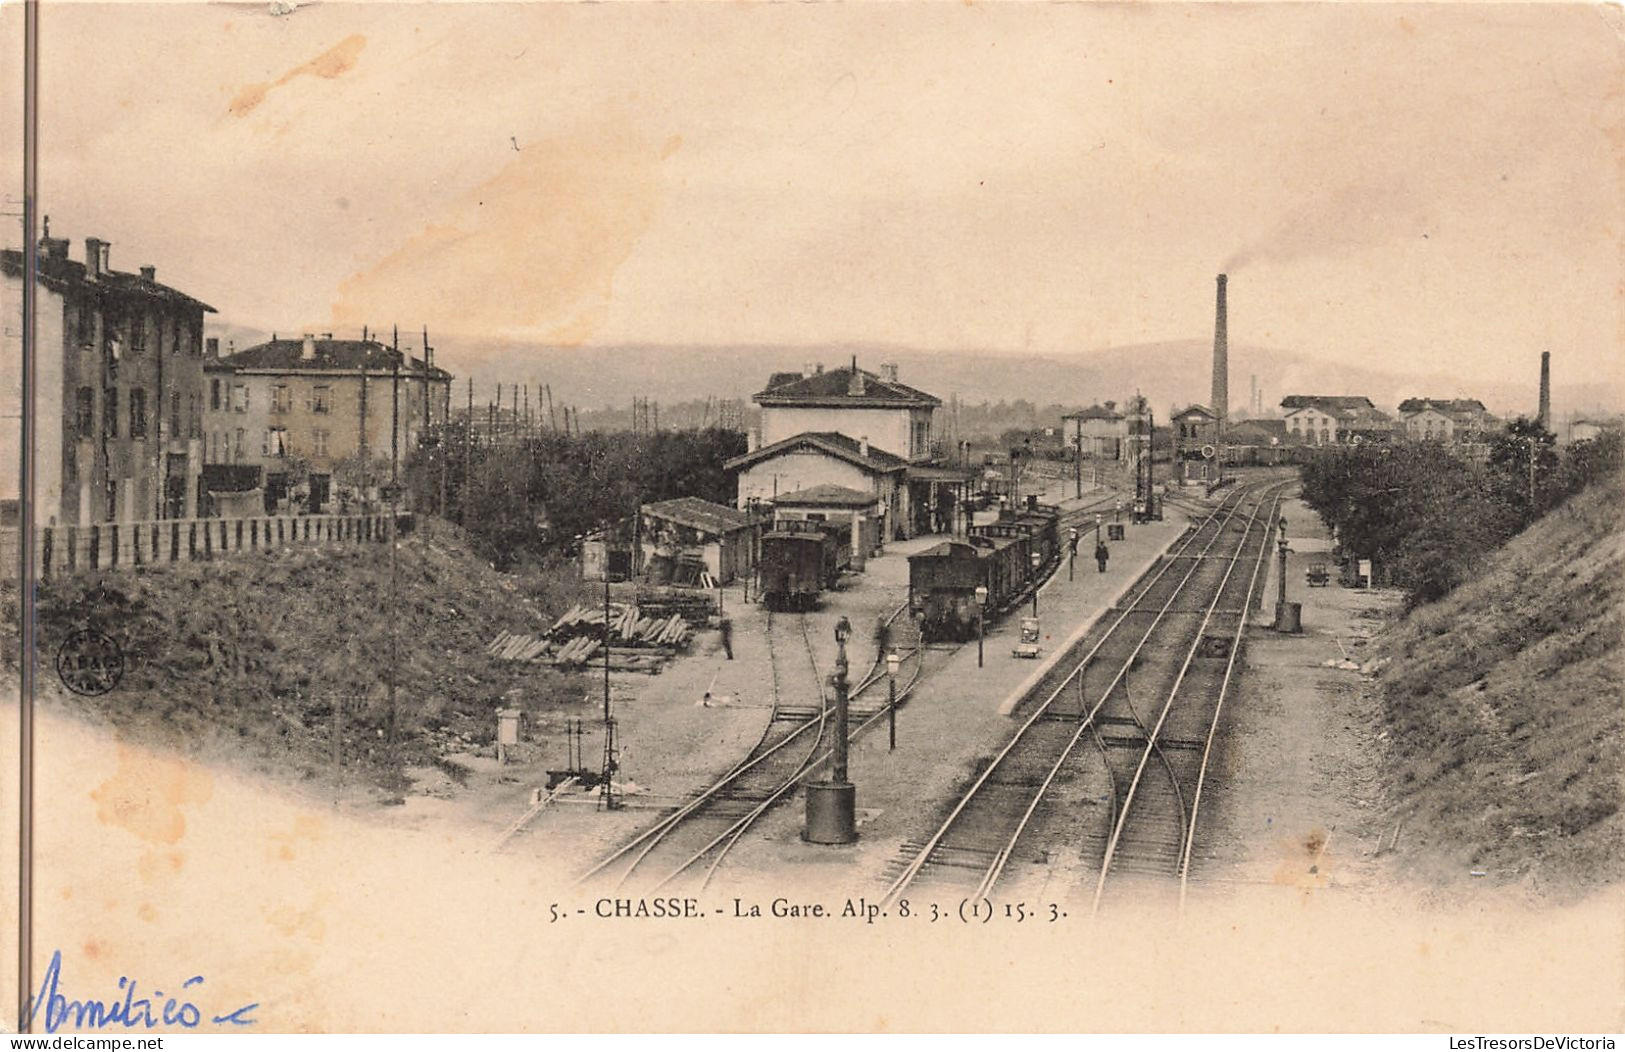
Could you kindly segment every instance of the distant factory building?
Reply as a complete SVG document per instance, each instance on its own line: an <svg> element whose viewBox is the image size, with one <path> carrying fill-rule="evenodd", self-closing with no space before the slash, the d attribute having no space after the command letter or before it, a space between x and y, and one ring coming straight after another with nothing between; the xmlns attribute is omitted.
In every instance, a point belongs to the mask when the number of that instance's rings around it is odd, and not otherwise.
<svg viewBox="0 0 1625 1052"><path fill-rule="evenodd" d="M1116 410L1115 401L1108 401L1063 416L1063 437L1067 448L1086 458L1113 460L1124 460L1129 431L1127 418Z"/></svg>
<svg viewBox="0 0 1625 1052"><path fill-rule="evenodd" d="M69 259L69 240L49 237L49 223L35 250L38 264L35 413L35 505L41 525L139 521L197 515L201 459L203 318L215 308L156 280L155 267L143 266L138 275L111 269L109 242L87 237L83 262ZM17 439L21 408L20 374L14 371L0 398L8 440L0 442L0 497L9 519L21 497ZM21 319L25 253L10 248L0 253L4 293L0 303L7 319ZM5 361L21 362L21 327L10 320L4 328Z"/></svg>
<svg viewBox="0 0 1625 1052"><path fill-rule="evenodd" d="M220 502L233 500L220 494L262 490L266 511L288 498L308 512L329 509L343 488L359 499L376 499L378 487L389 482L392 461L403 467L426 428L447 422L452 374L374 339L341 339L307 334L298 339L274 339L207 363L207 408L204 427L210 486Z"/></svg>
<svg viewBox="0 0 1625 1052"><path fill-rule="evenodd" d="M1599 417L1579 418L1572 421L1568 429L1569 433L1568 437L1570 442L1590 441L1607 433L1625 430L1625 422L1619 418Z"/></svg>
<svg viewBox="0 0 1625 1052"><path fill-rule="evenodd" d="M1288 430L1303 443L1309 445L1328 445L1347 440L1356 428L1373 423L1380 415L1369 398L1362 396L1289 395L1282 400L1281 406Z"/></svg>
<svg viewBox="0 0 1625 1052"><path fill-rule="evenodd" d="M1494 425L1494 420L1480 401L1473 399L1410 398L1400 403L1398 408L1405 437L1415 441L1437 441L1445 443L1482 441L1487 433Z"/></svg>

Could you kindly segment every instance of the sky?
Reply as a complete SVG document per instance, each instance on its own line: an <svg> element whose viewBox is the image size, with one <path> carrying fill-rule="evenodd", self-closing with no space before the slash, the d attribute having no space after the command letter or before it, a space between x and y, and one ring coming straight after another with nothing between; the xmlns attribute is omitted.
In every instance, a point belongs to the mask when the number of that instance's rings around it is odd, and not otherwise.
<svg viewBox="0 0 1625 1052"><path fill-rule="evenodd" d="M1618 7L903 3L884 4L311 4L277 18L263 4L47 5L43 22L42 201L56 235L110 239L116 269L155 264L160 278L218 307L223 322L283 332L401 328L570 345L868 342L985 351L1079 351L1211 333L1214 274L1230 272L1230 339L1396 370L1521 378L1541 349L1553 351L1570 378L1620 379L1625 317L1621 262L1622 40Z"/></svg>

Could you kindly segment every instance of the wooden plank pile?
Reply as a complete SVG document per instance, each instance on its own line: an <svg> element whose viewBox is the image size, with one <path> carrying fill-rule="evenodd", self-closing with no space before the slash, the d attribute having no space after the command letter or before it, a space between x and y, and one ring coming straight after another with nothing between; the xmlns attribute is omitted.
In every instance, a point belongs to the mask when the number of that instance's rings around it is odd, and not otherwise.
<svg viewBox="0 0 1625 1052"><path fill-rule="evenodd" d="M714 596L708 592L689 589L667 589L640 591L638 598L638 607L645 613L658 618L679 615L690 626L704 626L717 611L717 604Z"/></svg>
<svg viewBox="0 0 1625 1052"><path fill-rule="evenodd" d="M559 618L546 633L539 636L503 631L486 646L487 653L500 660L542 662L562 667L576 667L603 662L606 609L578 604ZM686 648L693 634L689 623L680 612L656 615L644 612L638 605L611 604L608 612L609 664L612 670L658 672L666 659Z"/></svg>

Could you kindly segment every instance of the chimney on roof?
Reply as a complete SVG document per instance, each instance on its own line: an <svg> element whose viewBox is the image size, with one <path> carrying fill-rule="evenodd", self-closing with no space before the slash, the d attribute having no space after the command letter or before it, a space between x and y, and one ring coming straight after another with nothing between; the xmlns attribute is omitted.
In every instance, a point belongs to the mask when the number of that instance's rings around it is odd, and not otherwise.
<svg viewBox="0 0 1625 1052"><path fill-rule="evenodd" d="M69 240L65 238L49 238L47 229L47 234L41 237L40 244L41 253L44 258L59 261L64 261L68 259Z"/></svg>
<svg viewBox="0 0 1625 1052"><path fill-rule="evenodd" d="M150 265L146 265L139 268L142 280L149 283L155 283L155 266Z"/></svg>
<svg viewBox="0 0 1625 1052"><path fill-rule="evenodd" d="M870 450L868 437L866 435L859 438L859 451L860 455L866 458L869 456Z"/></svg>
<svg viewBox="0 0 1625 1052"><path fill-rule="evenodd" d="M811 362L805 362L803 369L802 377L810 377L814 375L814 364Z"/></svg>
<svg viewBox="0 0 1625 1052"><path fill-rule="evenodd" d="M1541 359L1539 390L1538 412L1537 421L1541 428L1550 429L1550 351L1542 352Z"/></svg>
<svg viewBox="0 0 1625 1052"><path fill-rule="evenodd" d="M108 257L108 243L96 238L85 238L85 257L86 277L93 280L105 273Z"/></svg>
<svg viewBox="0 0 1625 1052"><path fill-rule="evenodd" d="M1116 404L1114 400L1108 400L1103 403L1104 408L1109 412L1115 411L1115 406Z"/></svg>
<svg viewBox="0 0 1625 1052"><path fill-rule="evenodd" d="M301 360L308 361L313 361L316 355L315 340L314 334L303 334L301 353Z"/></svg>
<svg viewBox="0 0 1625 1052"><path fill-rule="evenodd" d="M208 337L205 342L206 346L206 357L216 360L219 356L219 337Z"/></svg>
<svg viewBox="0 0 1625 1052"><path fill-rule="evenodd" d="M1228 392L1227 369L1228 364L1227 333L1227 276L1221 273L1217 278L1216 312L1211 391L1212 408L1216 416L1217 434L1222 438L1227 417Z"/></svg>
<svg viewBox="0 0 1625 1052"><path fill-rule="evenodd" d="M881 373L883 378L890 383L898 383L898 365L895 363L884 363L881 367Z"/></svg>
<svg viewBox="0 0 1625 1052"><path fill-rule="evenodd" d="M856 358L854 354L850 370L847 394L855 397L864 395L866 389L865 376L857 367Z"/></svg>
<svg viewBox="0 0 1625 1052"><path fill-rule="evenodd" d="M761 447L761 434L760 429L756 427L751 427L747 433L747 452L754 452Z"/></svg>

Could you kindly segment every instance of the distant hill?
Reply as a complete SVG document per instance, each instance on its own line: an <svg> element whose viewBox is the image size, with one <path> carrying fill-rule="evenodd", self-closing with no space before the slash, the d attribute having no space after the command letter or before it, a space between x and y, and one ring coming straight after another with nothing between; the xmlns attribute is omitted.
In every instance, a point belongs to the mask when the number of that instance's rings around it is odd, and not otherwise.
<svg viewBox="0 0 1625 1052"><path fill-rule="evenodd" d="M778 345L565 347L432 335L438 365L451 370L461 383L472 374L478 403L485 404L495 384L550 384L555 402L590 409L628 404L635 395L665 402L748 396L760 389L773 371L799 370L812 363L833 367L857 356L861 366L875 370L883 361L897 363L902 381L947 400L953 394L968 402L1026 400L1041 404L1087 404L1108 399L1122 401L1137 391L1146 395L1160 416L1172 406L1209 399L1211 343L1204 339L1179 340L1048 355L924 350L876 344L836 344L808 347ZM1251 376L1258 376L1268 415L1287 393L1358 393L1390 409L1406 397L1476 397L1500 415L1534 413L1539 359L1531 355L1528 384L1482 383L1455 374L1418 372L1399 374L1290 351L1232 344L1230 359L1230 393L1233 413L1246 411ZM1553 411L1560 421L1567 413L1625 409L1625 392L1608 383L1554 384ZM270 335L219 325L223 351L228 338L241 348ZM420 337L403 333L402 346L417 354ZM1561 359L1553 367L1561 379Z"/></svg>

